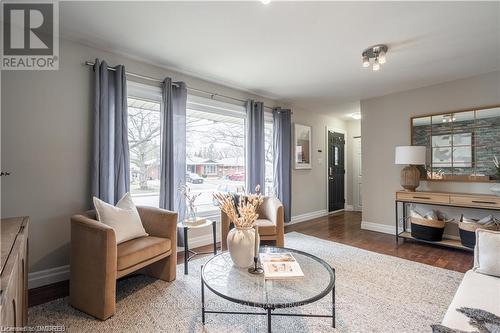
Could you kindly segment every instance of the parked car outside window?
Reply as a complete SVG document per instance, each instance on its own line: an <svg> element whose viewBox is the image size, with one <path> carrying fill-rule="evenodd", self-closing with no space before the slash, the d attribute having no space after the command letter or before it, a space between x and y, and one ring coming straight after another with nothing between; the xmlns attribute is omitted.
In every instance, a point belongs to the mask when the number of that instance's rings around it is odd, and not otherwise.
<svg viewBox="0 0 500 333"><path fill-rule="evenodd" d="M205 181L204 180L202 177L195 173L187 173L186 176L186 182L192 183L195 184L201 184Z"/></svg>
<svg viewBox="0 0 500 333"><path fill-rule="evenodd" d="M244 185L240 184L234 184L228 183L230 184L220 184L214 192L214 194L219 193L226 195L229 194L238 194L240 195L245 193ZM216 207L217 206L219 205L217 201L213 198L213 203Z"/></svg>

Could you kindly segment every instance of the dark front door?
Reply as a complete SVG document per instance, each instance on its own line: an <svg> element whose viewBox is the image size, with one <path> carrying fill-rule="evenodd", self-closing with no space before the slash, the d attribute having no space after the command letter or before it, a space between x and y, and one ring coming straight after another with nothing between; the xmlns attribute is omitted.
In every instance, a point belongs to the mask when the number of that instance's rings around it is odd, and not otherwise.
<svg viewBox="0 0 500 333"><path fill-rule="evenodd" d="M345 197L344 188L345 190L344 178L345 170L344 151L345 143L344 134L328 131L328 184L329 212L341 209L344 209Z"/></svg>

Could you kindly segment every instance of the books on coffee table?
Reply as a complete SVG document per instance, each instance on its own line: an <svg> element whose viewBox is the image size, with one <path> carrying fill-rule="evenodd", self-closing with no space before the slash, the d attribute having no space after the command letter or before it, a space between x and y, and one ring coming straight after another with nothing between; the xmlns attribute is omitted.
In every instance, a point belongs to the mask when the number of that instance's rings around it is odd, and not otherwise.
<svg viewBox="0 0 500 333"><path fill-rule="evenodd" d="M304 276L299 264L295 259L291 253L287 252L285 253L262 253L259 255L261 264L264 271L264 275L265 279L291 279L300 278Z"/></svg>

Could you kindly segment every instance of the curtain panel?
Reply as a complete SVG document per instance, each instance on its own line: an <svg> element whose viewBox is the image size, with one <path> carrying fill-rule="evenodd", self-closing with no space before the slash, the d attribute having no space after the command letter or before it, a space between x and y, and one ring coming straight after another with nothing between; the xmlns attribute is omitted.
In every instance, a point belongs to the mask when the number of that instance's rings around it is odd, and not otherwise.
<svg viewBox="0 0 500 333"><path fill-rule="evenodd" d="M172 78L166 78L162 83L161 125L161 157L160 180L160 207L169 210L177 212L179 221L184 220L186 209L186 203L185 199L179 192L179 187L185 185L186 177L186 114L187 88L185 82L172 82ZM178 233L178 245L183 246L184 242L183 233Z"/></svg>
<svg viewBox="0 0 500 333"><path fill-rule="evenodd" d="M125 69L123 65L119 65L110 70L106 62L95 59L94 74L93 141L91 175L91 195L111 204L115 204L125 193L129 192L130 180L128 134L127 100L126 79Z"/></svg>
<svg viewBox="0 0 500 333"><path fill-rule="evenodd" d="M254 192L257 185L260 185L262 191L264 190L265 172L265 157L264 106L262 102L257 102L249 99L246 103L246 111L247 115L246 124L246 189L248 193Z"/></svg>
<svg viewBox="0 0 500 333"><path fill-rule="evenodd" d="M275 108L273 111L273 124L274 128L273 135L273 140L274 158L273 162L274 180L274 192L277 197L282 203L284 207L284 212L285 222L290 222L291 216L291 180L292 146L291 147L292 139L291 110L287 109Z"/></svg>

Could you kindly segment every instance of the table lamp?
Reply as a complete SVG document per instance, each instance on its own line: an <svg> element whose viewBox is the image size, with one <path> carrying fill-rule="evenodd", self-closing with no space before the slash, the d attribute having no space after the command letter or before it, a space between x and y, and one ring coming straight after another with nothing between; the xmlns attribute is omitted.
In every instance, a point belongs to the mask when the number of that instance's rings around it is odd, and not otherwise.
<svg viewBox="0 0 500 333"><path fill-rule="evenodd" d="M395 165L407 165L401 172L401 186L407 191L415 191L419 185L420 181L420 172L416 166L419 165L425 165L426 161L426 146L397 146L395 149Z"/></svg>

